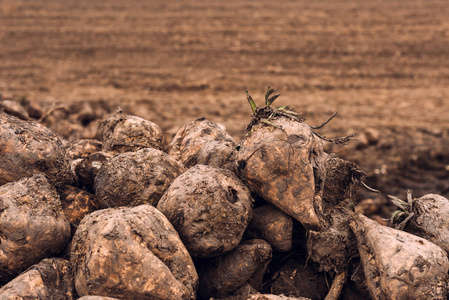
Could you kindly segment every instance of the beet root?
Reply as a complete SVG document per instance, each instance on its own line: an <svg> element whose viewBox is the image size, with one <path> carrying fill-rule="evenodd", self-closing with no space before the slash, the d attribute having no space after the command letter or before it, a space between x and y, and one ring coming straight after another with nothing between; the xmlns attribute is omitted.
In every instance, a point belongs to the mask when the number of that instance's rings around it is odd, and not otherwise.
<svg viewBox="0 0 449 300"><path fill-rule="evenodd" d="M177 160L181 162L188 168L198 164L210 165L214 167L233 170L235 166L236 143L232 137L216 124L207 120L204 117L185 124L176 134L169 147L169 154Z"/></svg>
<svg viewBox="0 0 449 300"><path fill-rule="evenodd" d="M159 150L151 148L147 148L134 152L129 152L117 155L102 165L96 177L94 186L96 195L102 208L124 206L135 206L143 204L149 204L156 206L159 200L176 177L185 171L183 166L167 154Z"/></svg>
<svg viewBox="0 0 449 300"><path fill-rule="evenodd" d="M356 237L359 252L363 265L367 286L373 299L446 299L449 262L446 252L436 245L420 237L395 229L381 225L360 214L355 214L350 226Z"/></svg>
<svg viewBox="0 0 449 300"><path fill-rule="evenodd" d="M5 283L27 268L44 258L61 252L67 244L70 237L70 226L64 215L61 205L60 198L56 191L42 174L37 174L32 177L6 184L0 187L0 283Z"/></svg>
<svg viewBox="0 0 449 300"><path fill-rule="evenodd" d="M267 204L253 210L253 217L248 226L248 232L254 232L270 244L274 250L282 252L289 252L292 248L292 240L293 222L292 218L271 204Z"/></svg>
<svg viewBox="0 0 449 300"><path fill-rule="evenodd" d="M205 165L196 165L175 179L160 201L157 207L170 221L176 229L190 253L194 256L206 258L218 255L229 251L238 245L247 226L252 216L252 200L249 189L230 171Z"/></svg>
<svg viewBox="0 0 449 300"><path fill-rule="evenodd" d="M429 194L414 200L413 199L412 206L413 215L404 229L406 231L426 239L436 244L449 253L449 225L446 217L449 215L449 200L439 195L433 194Z"/></svg>
<svg viewBox="0 0 449 300"><path fill-rule="evenodd" d="M0 111L0 185L39 173L45 173L49 180L56 185L60 185L72 182L73 178L70 168L70 164L61 141L51 130L35 122L21 120L17 118Z"/></svg>
<svg viewBox="0 0 449 300"><path fill-rule="evenodd" d="M164 136L162 131L158 125L152 122L139 117L125 114L119 109L115 114L110 115L106 120L100 122L98 129L99 132L102 137L102 143L103 151L113 151L121 153L136 151L143 148L154 148L160 150L164 150Z"/></svg>
<svg viewBox="0 0 449 300"><path fill-rule="evenodd" d="M322 228L322 221L319 216L322 201L321 197L324 169L324 154L322 142L313 132L309 125L282 116L270 119L270 125L262 122L252 127L251 131L241 144L237 157L237 172L254 192L303 224L306 228L318 230Z"/></svg>
<svg viewBox="0 0 449 300"><path fill-rule="evenodd" d="M224 297L230 295L246 283L249 282L256 290L260 290L261 281L267 266L271 259L272 250L270 245L263 240L249 240L236 247L234 250L220 257L215 258L202 270L200 278L199 295L206 298L211 297Z"/></svg>
<svg viewBox="0 0 449 300"><path fill-rule="evenodd" d="M75 299L74 292L73 278L71 272L71 266L69 261L59 258L51 258L43 260L39 263L33 266L5 285L0 290L0 299L66 299L68 300Z"/></svg>
<svg viewBox="0 0 449 300"><path fill-rule="evenodd" d="M71 252L71 261L73 266L76 290L80 296L91 295L98 295L129 299L138 299L146 297L153 299L194 299L198 282L198 276L190 256L170 222L155 207L148 205L142 205L137 207L127 208L114 208L97 211L86 216L80 224L73 238Z"/></svg>

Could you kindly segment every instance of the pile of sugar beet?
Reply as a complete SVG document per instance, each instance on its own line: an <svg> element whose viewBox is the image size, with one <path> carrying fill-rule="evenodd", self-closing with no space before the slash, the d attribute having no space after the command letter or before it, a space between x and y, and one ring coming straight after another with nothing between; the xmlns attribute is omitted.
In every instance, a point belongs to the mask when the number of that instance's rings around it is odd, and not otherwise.
<svg viewBox="0 0 449 300"><path fill-rule="evenodd" d="M274 108L271 103L279 96L270 87L265 96L265 105L258 108L247 93L253 114L247 128L247 135L239 145L221 126L201 118L184 125L167 146L162 130L154 123L118 110L98 124L98 139L65 140L16 108L0 110L0 299L342 299L448 299L449 203L444 197L432 194L416 199L391 198L400 209L391 217L401 229L383 225L354 211L354 198L359 187L363 187L363 173L355 164L323 151L323 142L346 144L352 137L328 139L316 132L331 120L315 127L306 124L303 116L287 106Z"/></svg>

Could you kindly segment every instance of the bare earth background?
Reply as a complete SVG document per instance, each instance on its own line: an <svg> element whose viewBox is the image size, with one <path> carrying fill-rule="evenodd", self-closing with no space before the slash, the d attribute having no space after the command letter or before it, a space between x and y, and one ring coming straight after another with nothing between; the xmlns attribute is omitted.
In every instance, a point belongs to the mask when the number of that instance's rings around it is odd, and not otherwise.
<svg viewBox="0 0 449 300"><path fill-rule="evenodd" d="M309 124L316 126L336 111L339 116L319 132L330 138L356 132L360 140L344 147L327 145L327 149L359 164L368 175L367 183L382 191L381 198L390 193L405 198L405 190L410 187L417 198L426 193L439 193L449 197L449 7L447 0L302 1L242 1L238 0L214 1L182 0L178 1L102 0L95 1L77 0L0 0L0 93L5 97L39 103L45 110L54 105L66 105L73 112L86 107L103 112L112 112L119 106L126 112L135 114L159 124L167 133L167 140L185 123L202 116L225 125L231 135L240 140L245 136L244 129L250 117L250 109L243 90L248 89L258 104L262 105L264 92L269 84L283 94L274 104L292 106L305 115ZM373 130L380 135L371 144L364 142L365 133ZM58 133L68 138L67 131L53 124ZM360 197L377 197L363 190Z"/></svg>

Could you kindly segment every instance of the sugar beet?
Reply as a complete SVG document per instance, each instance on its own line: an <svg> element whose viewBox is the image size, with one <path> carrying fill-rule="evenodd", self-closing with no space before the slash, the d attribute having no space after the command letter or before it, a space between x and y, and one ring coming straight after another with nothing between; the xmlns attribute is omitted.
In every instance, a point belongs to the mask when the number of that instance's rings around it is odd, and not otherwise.
<svg viewBox="0 0 449 300"><path fill-rule="evenodd" d="M447 218L449 214L449 200L439 195L433 194L429 194L417 199L413 199L412 204L412 209L413 214L404 229L406 231L426 239L436 244L449 253L449 224Z"/></svg>
<svg viewBox="0 0 449 300"><path fill-rule="evenodd" d="M282 252L289 252L292 248L292 240L293 222L292 218L281 211L271 204L267 204L253 210L253 217L248 226L248 233L254 232L266 241L276 250Z"/></svg>
<svg viewBox="0 0 449 300"><path fill-rule="evenodd" d="M56 191L42 174L37 174L32 177L0 186L0 231L1 235L0 254L0 283L5 283L27 268L44 258L61 252L67 244L70 237L70 226L63 213L59 196Z"/></svg>
<svg viewBox="0 0 449 300"><path fill-rule="evenodd" d="M4 286L0 290L0 299L51 299L49 300L63 299L68 300L75 299L75 294L70 262L60 258L47 258L35 265L34 265Z"/></svg>
<svg viewBox="0 0 449 300"><path fill-rule="evenodd" d="M49 129L37 123L30 121L24 121L0 111L0 185L39 173L45 173L48 178L53 184L60 185L72 182L73 178L65 150L60 139Z"/></svg>
<svg viewBox="0 0 449 300"><path fill-rule="evenodd" d="M205 165L196 165L174 180L172 184L159 202L157 208L164 213L179 233L182 240L193 256L204 257L215 256L229 251L238 245L252 215L252 200L249 189L230 171Z"/></svg>
<svg viewBox="0 0 449 300"><path fill-rule="evenodd" d="M272 249L269 244L262 240L250 240L244 242L240 245L230 252L209 262L202 272L200 278L199 295L205 298L212 297L222 297L230 295L246 283L252 281L250 283L256 290L260 290L263 275L268 264L271 260Z"/></svg>
<svg viewBox="0 0 449 300"><path fill-rule="evenodd" d="M449 262L446 252L436 245L420 237L395 229L381 225L360 214L355 214L350 224L351 228L356 236L359 253L362 261L368 288L373 299L446 299Z"/></svg>
<svg viewBox="0 0 449 300"><path fill-rule="evenodd" d="M235 162L236 143L232 137L216 124L203 118L199 118L183 126L176 134L169 147L169 154L176 159L182 162L188 168L198 164L211 165L211 166L233 170Z"/></svg>
<svg viewBox="0 0 449 300"><path fill-rule="evenodd" d="M93 295L109 296L126 299L194 299L198 282L198 277L194 266L189 254L179 238L178 234L164 215L151 205L142 205L135 207L114 208L96 211L86 216L80 224L73 238L71 252L71 261L73 266L76 290L80 296Z"/></svg>
<svg viewBox="0 0 449 300"><path fill-rule="evenodd" d="M95 179L94 187L96 196L102 208L110 207L127 206L125 205L135 206L143 204L150 204L156 206L162 196L175 178L185 171L183 166L167 154L159 150L151 148L147 148L134 152L128 152L117 155L102 165Z"/></svg>
<svg viewBox="0 0 449 300"><path fill-rule="evenodd" d="M72 231L72 235L83 218L88 214L94 211L99 209L99 205L94 195L76 187L70 186L65 186L64 190L60 193L60 197L63 211L66 218L69 222L71 226Z"/></svg>
<svg viewBox="0 0 449 300"><path fill-rule="evenodd" d="M322 221L317 213L320 209L321 205L322 178L318 178L324 167L323 145L320 139L314 135L310 126L306 124L286 117L280 116L269 121L272 125L261 123L253 126L249 134L242 142L237 156L238 172L244 181L260 196L300 222L307 228L320 230Z"/></svg>
<svg viewBox="0 0 449 300"><path fill-rule="evenodd" d="M100 122L98 130L102 138L103 151L114 151L122 153L130 151L136 151L140 149L150 147L160 150L164 150L164 136L162 131L158 125L152 122L136 116L124 114L120 109L114 114L110 115L106 120Z"/></svg>

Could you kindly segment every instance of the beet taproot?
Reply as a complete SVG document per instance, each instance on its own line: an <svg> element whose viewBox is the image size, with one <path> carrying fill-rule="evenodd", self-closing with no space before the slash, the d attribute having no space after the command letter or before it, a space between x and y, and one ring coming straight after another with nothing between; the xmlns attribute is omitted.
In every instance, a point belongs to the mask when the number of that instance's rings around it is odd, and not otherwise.
<svg viewBox="0 0 449 300"><path fill-rule="evenodd" d="M269 119L269 124L262 122L252 125L248 134L241 144L237 156L237 172L243 180L252 190L265 200L271 203L287 214L301 222L306 228L315 229L322 229L322 221L319 216L319 212L321 205L322 179L319 174L323 174L324 162L324 152L322 142L313 132L310 126L304 123L286 116L280 115Z"/></svg>
<svg viewBox="0 0 449 300"><path fill-rule="evenodd" d="M124 206L135 206L143 204L149 204L156 206L160 199L176 177L183 173L185 169L181 164L164 152L153 148L147 148L132 152L128 152L117 155L103 164L95 177L94 186L95 194L102 208Z"/></svg>
<svg viewBox="0 0 449 300"><path fill-rule="evenodd" d="M267 266L271 259L272 249L270 245L263 240L257 239L243 242L230 252L222 256L212 259L200 273L200 283L198 292L200 296L204 298L215 297L223 297L228 296L237 290L247 282L257 290L260 290L264 273Z"/></svg>
<svg viewBox="0 0 449 300"><path fill-rule="evenodd" d="M401 209L398 211L393 219L393 223L397 224L398 227L404 229L404 231L417 235L434 243L449 253L449 224L447 218L449 215L449 200L441 195L433 194L428 194L416 199L412 199L411 192L410 190L408 197L411 200L406 202L394 197L395 203L399 205Z"/></svg>
<svg viewBox="0 0 449 300"><path fill-rule="evenodd" d="M168 153L173 157L181 162L188 168L198 164L210 165L214 167L229 169L233 171L235 167L236 142L226 131L216 124L203 118L200 118L186 124L178 131L170 144Z"/></svg>
<svg viewBox="0 0 449 300"><path fill-rule="evenodd" d="M198 279L195 267L187 250L182 243L176 231L164 215L151 205L142 205L135 207L112 208L96 211L86 216L80 224L73 238L71 250L71 262L73 267L76 290L79 296L96 295L115 297L125 299L195 299Z"/></svg>
<svg viewBox="0 0 449 300"><path fill-rule="evenodd" d="M292 248L292 242L293 222L292 218L271 204L267 204L253 210L253 216L247 228L247 233L251 236L259 236L269 243L273 248L274 250L282 252L289 252Z"/></svg>
<svg viewBox="0 0 449 300"><path fill-rule="evenodd" d="M154 123L136 116L125 114L119 109L118 111L110 116L99 124L98 131L102 138L103 151L113 151L121 153L137 151L137 150L150 147L160 150L164 150L164 135L160 127Z"/></svg>
<svg viewBox="0 0 449 300"><path fill-rule="evenodd" d="M60 198L54 187L50 185L45 176L41 174L37 174L32 177L9 183L0 187L0 231L1 235L0 252L0 283L6 283L22 271L46 257L59 254L68 243L70 236L70 225L64 215L61 205Z"/></svg>
<svg viewBox="0 0 449 300"><path fill-rule="evenodd" d="M422 238L399 230L381 225L360 214L354 214L350 226L356 237L358 249L363 265L367 286L373 299L446 299L447 293L449 262L446 252L441 248L433 243Z"/></svg>
<svg viewBox="0 0 449 300"><path fill-rule="evenodd" d="M0 185L10 182L39 173L45 173L52 184L57 185L67 184L73 182L73 176L70 169L70 164L61 140L49 129L37 123L30 121L25 121L0 111Z"/></svg>
<svg viewBox="0 0 449 300"><path fill-rule="evenodd" d="M59 258L47 258L34 265L5 285L0 290L0 299L31 299L68 300L75 299L75 293L71 269L71 265L69 261Z"/></svg>
<svg viewBox="0 0 449 300"><path fill-rule="evenodd" d="M205 165L196 165L175 179L159 202L157 207L168 219L174 226L190 253L194 256L206 258L218 255L229 251L238 245L247 226L252 216L252 200L249 189L230 171Z"/></svg>

